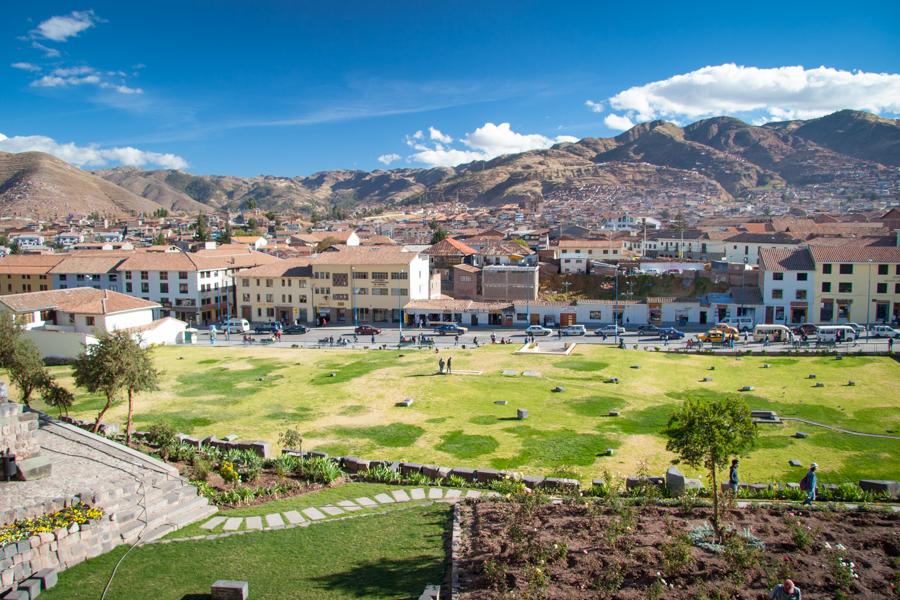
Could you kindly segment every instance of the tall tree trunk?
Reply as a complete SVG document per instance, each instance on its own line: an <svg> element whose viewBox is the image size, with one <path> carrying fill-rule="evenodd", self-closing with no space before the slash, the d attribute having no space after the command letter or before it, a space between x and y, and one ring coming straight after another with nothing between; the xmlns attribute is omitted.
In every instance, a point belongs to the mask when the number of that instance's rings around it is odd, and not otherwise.
<svg viewBox="0 0 900 600"><path fill-rule="evenodd" d="M106 403L98 415L93 428L93 433L98 433L101 422L103 417L107 411L110 407L112 402L112 398L107 395L107 401Z"/></svg>
<svg viewBox="0 0 900 600"><path fill-rule="evenodd" d="M720 520L719 511L719 488L717 478L716 468L714 467L711 469L713 493L713 519L712 517L713 527L717 541L721 542Z"/></svg>
<svg viewBox="0 0 900 600"><path fill-rule="evenodd" d="M129 387L128 392L128 412L126 432L126 445L130 445L131 441L132 430L133 408L133 387Z"/></svg>

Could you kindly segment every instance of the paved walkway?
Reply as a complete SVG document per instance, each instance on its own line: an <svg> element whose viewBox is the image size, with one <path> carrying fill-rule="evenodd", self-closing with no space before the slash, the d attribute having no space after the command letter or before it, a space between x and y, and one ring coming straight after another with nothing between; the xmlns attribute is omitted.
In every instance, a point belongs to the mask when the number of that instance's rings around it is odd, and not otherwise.
<svg viewBox="0 0 900 600"><path fill-rule="evenodd" d="M266 513L256 516L237 517L215 516L199 526L210 533L191 537L160 540L154 543L168 543L173 541L211 539L253 531L263 531L307 526L313 522L349 516L350 514L374 509L385 505L429 503L435 501L455 502L463 498L474 498L496 496L496 492L483 492L479 490L464 490L432 487L428 488L400 489L388 490L370 497L366 496L344 500L318 506L280 512Z"/></svg>
<svg viewBox="0 0 900 600"><path fill-rule="evenodd" d="M860 432L845 429L838 427L820 423L802 418L794 417L780 417L782 421L794 421L835 431L841 433L852 435L885 439L900 440L900 436L896 436L892 435Z"/></svg>

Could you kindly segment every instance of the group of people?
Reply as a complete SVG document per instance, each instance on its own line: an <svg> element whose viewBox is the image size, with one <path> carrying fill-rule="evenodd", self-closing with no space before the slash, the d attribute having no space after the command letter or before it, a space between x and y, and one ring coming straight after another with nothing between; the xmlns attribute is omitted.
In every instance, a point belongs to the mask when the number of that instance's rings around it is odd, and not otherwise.
<svg viewBox="0 0 900 600"><path fill-rule="evenodd" d="M442 356L438 362L439 370L439 374L452 374L452 357L447 357L446 362Z"/></svg>
<svg viewBox="0 0 900 600"><path fill-rule="evenodd" d="M810 466L806 474L799 483L801 491L806 492L807 496L802 505L811 505L816 498L817 478L817 463L813 462ZM737 497L740 480L738 471L739 465L739 460L735 458L732 461L729 471L729 486L733 495Z"/></svg>

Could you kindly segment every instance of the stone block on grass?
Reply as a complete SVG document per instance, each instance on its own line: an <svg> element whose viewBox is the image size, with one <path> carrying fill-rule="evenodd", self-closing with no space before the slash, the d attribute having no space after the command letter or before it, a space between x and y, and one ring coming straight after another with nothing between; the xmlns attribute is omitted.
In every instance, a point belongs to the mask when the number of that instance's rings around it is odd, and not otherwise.
<svg viewBox="0 0 900 600"><path fill-rule="evenodd" d="M478 482L486 482L499 481L503 480L504 476L500 471L492 469L476 469L476 478Z"/></svg>
<svg viewBox="0 0 900 600"><path fill-rule="evenodd" d="M476 480L475 469L456 467L458 468L453 468L450 472L450 476L456 476L461 478L467 482L475 482Z"/></svg>
<svg viewBox="0 0 900 600"><path fill-rule="evenodd" d="M796 431L798 432L795 432L794 437L798 439L804 439L809 437L809 434L805 432L800 431Z"/></svg>
<svg viewBox="0 0 900 600"><path fill-rule="evenodd" d="M410 407L413 403L413 399L409 398L407 398L397 403L396 404L397 407Z"/></svg>
<svg viewBox="0 0 900 600"><path fill-rule="evenodd" d="M544 479L543 477L537 476L523 476L521 480L527 487L531 489L535 489L540 486Z"/></svg>
<svg viewBox="0 0 900 600"><path fill-rule="evenodd" d="M546 477L537 485L541 489L552 490L564 492L575 493L580 490L580 484L578 480L568 478Z"/></svg>
<svg viewBox="0 0 900 600"><path fill-rule="evenodd" d="M794 467L801 467L803 466L801 462L800 461L795 459L791 459L790 461L789 459L789 466Z"/></svg>
<svg viewBox="0 0 900 600"><path fill-rule="evenodd" d="M58 583L58 574L56 570L51 568L45 568L36 572L32 577L32 578L40 581L43 590L47 590L52 588Z"/></svg>
<svg viewBox="0 0 900 600"><path fill-rule="evenodd" d="M417 463L401 462L399 465L399 470L402 475L407 475L418 474L422 472L422 465Z"/></svg>
<svg viewBox="0 0 900 600"><path fill-rule="evenodd" d="M860 488L865 491L877 494L883 494L893 498L900 496L900 481L890 480L860 480L858 483Z"/></svg>
<svg viewBox="0 0 900 600"><path fill-rule="evenodd" d="M509 401L505 400L496 400L494 403L497 405L507 405Z"/></svg>
<svg viewBox="0 0 900 600"><path fill-rule="evenodd" d="M343 468L350 473L355 473L365 472L369 471L370 461L354 457L343 457Z"/></svg>
<svg viewBox="0 0 900 600"><path fill-rule="evenodd" d="M247 600L249 593L249 589L248 582L244 581L228 580L217 580L211 587L211 600Z"/></svg>
<svg viewBox="0 0 900 600"><path fill-rule="evenodd" d="M520 420L524 420L528 418L528 410L526 409L517 409L517 419Z"/></svg>

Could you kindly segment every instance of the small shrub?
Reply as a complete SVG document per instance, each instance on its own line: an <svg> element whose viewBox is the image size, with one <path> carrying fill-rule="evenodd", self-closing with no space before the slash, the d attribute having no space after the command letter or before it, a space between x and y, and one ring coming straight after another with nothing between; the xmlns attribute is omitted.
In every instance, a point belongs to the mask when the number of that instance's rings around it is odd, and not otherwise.
<svg viewBox="0 0 900 600"><path fill-rule="evenodd" d="M171 425L164 423L155 423L150 426L147 431L148 434L147 439L152 444L160 447L171 446L175 446L177 442L176 437L177 433Z"/></svg>
<svg viewBox="0 0 900 600"><path fill-rule="evenodd" d="M206 482L212 470L212 466L209 461L198 456L195 456L192 463L193 469L193 475L195 479Z"/></svg>
<svg viewBox="0 0 900 600"><path fill-rule="evenodd" d="M501 592L505 592L507 588L507 570L505 566L497 560L489 559L484 563L483 568L484 576L489 586L493 588L497 589Z"/></svg>
<svg viewBox="0 0 900 600"><path fill-rule="evenodd" d="M663 567L666 573L671 574L682 574L686 573L692 569L694 564L694 560L691 553L691 542L687 535L683 533L660 545L660 550L663 557Z"/></svg>
<svg viewBox="0 0 900 600"><path fill-rule="evenodd" d="M401 478L400 473L389 468L383 465L379 465L369 469L366 473L364 477L367 481L382 483L396 484L400 482Z"/></svg>
<svg viewBox="0 0 900 600"><path fill-rule="evenodd" d="M444 484L446 487L461 488L468 487L469 485L467 481L461 477L456 475L450 475L446 480Z"/></svg>
<svg viewBox="0 0 900 600"><path fill-rule="evenodd" d="M785 519L792 540L797 549L803 551L811 547L814 541L814 536L812 531L808 526L804 526L799 520L788 518Z"/></svg>
<svg viewBox="0 0 900 600"><path fill-rule="evenodd" d="M598 574L594 579L593 584L593 588L600 593L603 597L612 598L620 591L624 581L624 574L621 568L618 564L612 564Z"/></svg>
<svg viewBox="0 0 900 600"><path fill-rule="evenodd" d="M310 481L329 485L342 477L344 473L336 463L327 459L316 457L302 460L295 472L298 476L302 477Z"/></svg>
<svg viewBox="0 0 900 600"><path fill-rule="evenodd" d="M497 481L492 481L489 486L489 489L497 492L503 496L510 497L522 494L525 492L525 484L520 481L512 480L514 479L504 478L503 480Z"/></svg>
<svg viewBox="0 0 900 600"><path fill-rule="evenodd" d="M303 438L301 433L295 428L289 428L280 434L278 440L281 446L284 448L294 449L298 451L302 449Z"/></svg>
<svg viewBox="0 0 900 600"><path fill-rule="evenodd" d="M733 532L727 532L724 537L722 554L727 566L729 576L735 584L745 584L752 569L760 566L761 560L761 554L760 550L751 545L746 538Z"/></svg>
<svg viewBox="0 0 900 600"><path fill-rule="evenodd" d="M855 563L844 557L836 553L832 558L831 563L831 567L832 575L839 590L846 591L850 589L851 585L858 576Z"/></svg>
<svg viewBox="0 0 900 600"><path fill-rule="evenodd" d="M539 596L539 597L543 595L543 591L549 586L550 578L543 568L537 565L529 565L524 570L524 577L530 592Z"/></svg>

